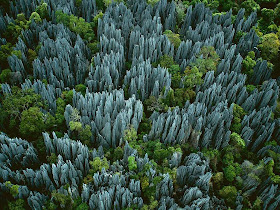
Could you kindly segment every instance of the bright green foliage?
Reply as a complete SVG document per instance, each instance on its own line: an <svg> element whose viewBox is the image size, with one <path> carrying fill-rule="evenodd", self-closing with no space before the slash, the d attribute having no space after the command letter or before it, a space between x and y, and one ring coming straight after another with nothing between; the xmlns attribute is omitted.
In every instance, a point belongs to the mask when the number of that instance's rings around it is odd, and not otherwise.
<svg viewBox="0 0 280 210"><path fill-rule="evenodd" d="M12 185L10 189L10 192L12 196L16 197L18 195L19 191L18 192L19 186L20 185Z"/></svg>
<svg viewBox="0 0 280 210"><path fill-rule="evenodd" d="M219 192L220 196L225 199L226 202L230 205L234 206L235 201L237 194L237 190L235 186L224 186Z"/></svg>
<svg viewBox="0 0 280 210"><path fill-rule="evenodd" d="M0 75L0 82L3 83L9 82L11 74L11 70L9 69L6 69L2 70L2 71Z"/></svg>
<svg viewBox="0 0 280 210"><path fill-rule="evenodd" d="M155 203L154 198L155 193L156 191L156 187L158 183L162 180L162 177L158 176L155 176L151 182L147 176L143 175L141 179L141 186L145 199L146 197L149 201L150 205L145 207L144 205L143 209L153 209L157 207L157 203Z"/></svg>
<svg viewBox="0 0 280 210"><path fill-rule="evenodd" d="M11 210L24 210L26 209L24 205L24 200L22 199L18 199L12 202L8 202L8 209Z"/></svg>
<svg viewBox="0 0 280 210"><path fill-rule="evenodd" d="M233 132L230 137L230 139L233 145L237 148L241 148L241 149L245 148L245 141L241 138L239 134Z"/></svg>
<svg viewBox="0 0 280 210"><path fill-rule="evenodd" d="M75 121L70 121L69 123L70 131L72 132L73 136L80 140L84 143L88 145L89 147L90 143L90 139L92 135L91 131L91 127L88 125L87 125L83 127L81 122Z"/></svg>
<svg viewBox="0 0 280 210"><path fill-rule="evenodd" d="M239 134L241 131L241 122L246 113L243 109L243 108L236 104L234 104L233 113L234 118L233 119L230 130L233 132L234 132Z"/></svg>
<svg viewBox="0 0 280 210"><path fill-rule="evenodd" d="M256 61L254 60L255 58L255 53L252 51L248 53L248 54L243 61L243 72L248 75L248 79L249 78L253 75L253 69L256 64Z"/></svg>
<svg viewBox="0 0 280 210"><path fill-rule="evenodd" d="M135 157L133 156L129 156L128 159L128 167L130 171L136 170L137 168L137 162L135 161Z"/></svg>
<svg viewBox="0 0 280 210"><path fill-rule="evenodd" d="M217 67L218 64L220 59L213 46L204 46L203 48L202 46L200 53L199 53L195 62L191 64L191 68L192 67L196 66L198 68L199 72L201 72L204 74L209 71L216 71ZM202 55L202 59L201 57Z"/></svg>
<svg viewBox="0 0 280 210"><path fill-rule="evenodd" d="M260 5L253 0L247 0L241 3L243 4L239 5L243 8L245 8L246 12L247 16L248 15L252 12L261 10L260 9Z"/></svg>
<svg viewBox="0 0 280 210"><path fill-rule="evenodd" d="M169 68L173 65L177 65L176 64L172 56L167 55L163 55L160 59L158 63L155 63L153 65L155 68L157 65L158 64L162 67L165 68Z"/></svg>
<svg viewBox="0 0 280 210"><path fill-rule="evenodd" d="M65 119L64 116L64 112L66 104L64 100L62 98L58 98L56 101L57 108L56 111L55 116L56 124L58 128L63 128L64 126Z"/></svg>
<svg viewBox="0 0 280 210"><path fill-rule="evenodd" d="M47 3L46 3L42 1L40 5L36 8L35 12L37 12L40 16L42 19L47 18L48 16L48 7Z"/></svg>
<svg viewBox="0 0 280 210"><path fill-rule="evenodd" d="M249 94L253 92L256 88L256 86L252 85L248 85L247 84L246 89Z"/></svg>
<svg viewBox="0 0 280 210"><path fill-rule="evenodd" d="M254 203L252 209L255 210L261 210L262 208L262 204L263 202L258 196Z"/></svg>
<svg viewBox="0 0 280 210"><path fill-rule="evenodd" d="M193 90L182 88L179 88L175 89L175 92L172 88L168 93L167 96L161 101L165 102L163 103L170 107L174 107L176 106L183 107L188 99L189 100L190 100L195 97L195 93Z"/></svg>
<svg viewBox="0 0 280 210"><path fill-rule="evenodd" d="M81 92L84 96L86 92L86 88L87 88L84 84L79 84L75 86L75 89L77 92Z"/></svg>
<svg viewBox="0 0 280 210"><path fill-rule="evenodd" d="M37 12L33 12L30 17L29 19L31 22L32 19L37 23L41 22L42 20L40 16Z"/></svg>
<svg viewBox="0 0 280 210"><path fill-rule="evenodd" d="M95 35L90 23L86 22L83 18L72 15L68 15L64 13L61 11L56 11L56 15L57 21L58 23L62 23L68 27L69 27L70 30L78 34L83 38L90 42L91 41L93 41L95 37Z"/></svg>
<svg viewBox="0 0 280 210"><path fill-rule="evenodd" d="M189 89L182 88L178 88L176 89L175 90L175 98L173 106L178 106L182 108L185 104L187 100L190 100L194 98L196 94L195 93L193 90Z"/></svg>
<svg viewBox="0 0 280 210"><path fill-rule="evenodd" d="M273 160L269 161L265 166L265 171L268 176L270 176L272 181L276 184L280 184L280 176L279 174L275 174L274 171L275 163L274 159ZM274 154L275 156L273 157L275 158L276 155L278 156L278 162L280 158L279 155L276 154L274 152ZM279 161L278 163L276 162L278 166L277 169L278 173L279 171ZM273 152L271 150L270 154L273 154Z"/></svg>
<svg viewBox="0 0 280 210"><path fill-rule="evenodd" d="M13 44L17 43L18 37L21 33L22 30L28 29L30 21L27 21L25 18L24 14L18 14L16 19L14 23L12 23L12 22L8 24L7 29L4 33L4 39L5 37L7 41Z"/></svg>
<svg viewBox="0 0 280 210"><path fill-rule="evenodd" d="M181 42L179 34L176 34L174 33L170 30L166 30L164 33L168 38L172 44L173 44L176 49L178 49L180 45Z"/></svg>
<svg viewBox="0 0 280 210"><path fill-rule="evenodd" d="M164 159L169 157L170 156L169 151L161 148L162 149L156 149L154 152L154 160L158 163L162 162Z"/></svg>
<svg viewBox="0 0 280 210"><path fill-rule="evenodd" d="M6 187L10 190L10 194L14 197L16 197L18 195L19 191L18 192L19 186L20 185L15 185L10 182L11 181L7 181L4 183Z"/></svg>
<svg viewBox="0 0 280 210"><path fill-rule="evenodd" d="M29 109L30 107L34 107L43 108L44 104L42 100L40 95L36 94L33 89L21 90L21 89L17 87L13 87L12 90L12 94L10 95L5 95L5 96L2 102L2 107L0 108L0 112L1 116L0 119L4 121L5 122L2 128L4 132L15 135L15 128L20 124L22 112Z"/></svg>
<svg viewBox="0 0 280 210"><path fill-rule="evenodd" d="M17 51L13 50L12 44L10 43L5 44L7 45L1 45L0 48L0 60L1 66L6 68L6 67L10 66L8 64L7 58L12 55L16 55L19 58L23 57L22 56L20 51Z"/></svg>
<svg viewBox="0 0 280 210"><path fill-rule="evenodd" d="M234 104L233 111L233 115L239 118L243 118L246 114L246 113L242 107L236 104Z"/></svg>
<svg viewBox="0 0 280 210"><path fill-rule="evenodd" d="M55 203L59 204L61 208L67 208L71 206L72 200L70 195L65 195L61 193L59 193L55 191L53 191L52 194L52 198Z"/></svg>
<svg viewBox="0 0 280 210"><path fill-rule="evenodd" d="M228 181L232 182L236 176L235 170L234 166L230 165L224 168L224 173L225 177Z"/></svg>
<svg viewBox="0 0 280 210"><path fill-rule="evenodd" d="M90 141L90 137L92 136L91 129L92 128L88 125L87 125L80 131L79 135L80 139L86 144L89 145Z"/></svg>
<svg viewBox="0 0 280 210"><path fill-rule="evenodd" d="M179 88L182 80L182 77L180 73L180 66L178 65L171 65L170 68L168 68L169 73L171 73L171 87L174 88Z"/></svg>
<svg viewBox="0 0 280 210"><path fill-rule="evenodd" d="M229 152L225 154L222 160L224 165L229 165L233 164L234 160L234 157L232 153L230 152Z"/></svg>
<svg viewBox="0 0 280 210"><path fill-rule="evenodd" d="M200 71L199 71L198 67L195 66L191 68L189 67L187 67L185 71L185 76L186 74L184 81L184 86L187 88L192 88L196 86L197 85L201 85L203 82L203 78L202 80L203 73Z"/></svg>
<svg viewBox="0 0 280 210"><path fill-rule="evenodd" d="M32 50L33 49L28 49L28 60L31 65L33 61L37 58L37 54L36 51Z"/></svg>
<svg viewBox="0 0 280 210"><path fill-rule="evenodd" d="M97 157L92 160L94 161L90 161L90 166L91 164L92 169L90 169L91 174L96 173L94 172L101 171L103 167L104 169L105 167L105 170L109 169L109 165L106 158L105 157L102 159L101 159L98 157Z"/></svg>
<svg viewBox="0 0 280 210"><path fill-rule="evenodd" d="M72 104L73 96L73 90L69 90L71 91L63 91L62 96L61 96L64 100L66 104Z"/></svg>
<svg viewBox="0 0 280 210"><path fill-rule="evenodd" d="M265 35L262 37L261 43L259 46L259 47L261 50L261 54L263 58L270 61L276 59L278 54L280 45L280 41L276 34L274 33L270 33Z"/></svg>
<svg viewBox="0 0 280 210"><path fill-rule="evenodd" d="M93 41L95 42L90 43L87 45L93 54L97 54L95 53L99 52L99 42L97 41Z"/></svg>
<svg viewBox="0 0 280 210"><path fill-rule="evenodd" d="M94 16L92 24L93 24L93 28L96 28L98 25L98 19L103 18L104 13L103 15L102 11L101 11L96 15Z"/></svg>
<svg viewBox="0 0 280 210"><path fill-rule="evenodd" d="M143 191L148 187L149 187L149 178L147 176L143 176L142 178L141 176L141 180L140 184L141 182L141 187Z"/></svg>
<svg viewBox="0 0 280 210"><path fill-rule="evenodd" d="M270 26L270 25L274 24L273 19L274 21L274 10L272 9L263 8L262 10L261 8L261 18L259 22L260 22L260 28L265 32L269 32L269 30L268 30Z"/></svg>
<svg viewBox="0 0 280 210"><path fill-rule="evenodd" d="M204 148L203 153L205 156L205 157L209 158L210 162L210 164L211 168L215 171L217 171L217 164L220 158L220 152L216 149L205 149Z"/></svg>
<svg viewBox="0 0 280 210"><path fill-rule="evenodd" d="M70 130L72 131L76 131L80 132L82 129L82 124L79 122L70 121L69 126L70 126Z"/></svg>
<svg viewBox="0 0 280 210"><path fill-rule="evenodd" d="M274 22L278 25L280 25L280 4L279 2L274 10L274 15L275 19Z"/></svg>
<svg viewBox="0 0 280 210"><path fill-rule="evenodd" d="M89 208L89 207L86 203L82 203L75 209L78 210L88 210Z"/></svg>
<svg viewBox="0 0 280 210"><path fill-rule="evenodd" d="M108 7L112 2L112 0L103 0L105 6Z"/></svg>
<svg viewBox="0 0 280 210"><path fill-rule="evenodd" d="M21 120L19 128L19 130L23 137L27 138L31 138L33 139L40 135L46 129L46 125L44 119L45 116L44 115L40 110L38 107L32 107L27 110L23 111L21 115Z"/></svg>
<svg viewBox="0 0 280 210"><path fill-rule="evenodd" d="M134 141L137 139L137 132L133 126L129 126L129 128L124 131L124 135L123 138L124 140L129 142Z"/></svg>

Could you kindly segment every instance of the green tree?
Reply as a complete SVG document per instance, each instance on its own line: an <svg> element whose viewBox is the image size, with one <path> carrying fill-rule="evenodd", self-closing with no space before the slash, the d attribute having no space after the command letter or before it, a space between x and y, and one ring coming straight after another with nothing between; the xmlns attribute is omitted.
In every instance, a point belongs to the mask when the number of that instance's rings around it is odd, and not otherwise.
<svg viewBox="0 0 280 210"><path fill-rule="evenodd" d="M253 75L253 68L255 67L256 63L255 59L254 61L255 57L255 53L252 51L250 51L243 61L243 72L248 75L248 79L249 78Z"/></svg>
<svg viewBox="0 0 280 210"><path fill-rule="evenodd" d="M137 139L137 132L133 126L131 124L128 129L124 130L124 137L123 135L124 140L129 142L136 141Z"/></svg>
<svg viewBox="0 0 280 210"><path fill-rule="evenodd" d="M159 61L157 63L153 63L153 66L156 67L157 67L158 63L161 67L165 68L169 68L173 65L177 65L176 64L172 56L166 55L162 55L164 56L160 57Z"/></svg>
<svg viewBox="0 0 280 210"><path fill-rule="evenodd" d="M119 160L123 158L124 152L122 148L120 147L116 147L118 148L114 149L113 158L114 161Z"/></svg>
<svg viewBox="0 0 280 210"><path fill-rule="evenodd" d="M260 9L260 5L253 0L247 0L243 2L242 2L241 6L240 4L241 8L245 8L246 12L247 16L248 15L252 12L261 10Z"/></svg>
<svg viewBox="0 0 280 210"><path fill-rule="evenodd" d="M57 163L57 159L58 159L56 154L53 153L52 152L50 156L47 156L47 159L50 164Z"/></svg>
<svg viewBox="0 0 280 210"><path fill-rule="evenodd" d="M26 209L24 204L25 204L23 199L17 199L17 200L10 202L8 202L8 209L11 210L24 210Z"/></svg>
<svg viewBox="0 0 280 210"><path fill-rule="evenodd" d="M270 33L265 35L261 38L261 44L259 45L260 51L261 49L261 54L263 58L270 61L276 59L278 54L280 45L280 41L276 34L274 33Z"/></svg>
<svg viewBox="0 0 280 210"><path fill-rule="evenodd" d="M66 104L72 104L73 96L73 90L68 90L70 91L63 91L62 96L61 96L64 100Z"/></svg>
<svg viewBox="0 0 280 210"><path fill-rule="evenodd" d="M92 160L94 161L90 161L90 166L91 164L92 169L89 170L91 171L89 172L94 173L98 171L101 171L103 167L104 169L105 167L105 170L109 169L109 165L106 158L104 157L102 160L100 157L96 157Z"/></svg>
<svg viewBox="0 0 280 210"><path fill-rule="evenodd" d="M256 88L256 86L252 85L247 85L246 88L247 91L250 95Z"/></svg>
<svg viewBox="0 0 280 210"><path fill-rule="evenodd" d="M260 24L260 28L265 32L269 32L270 25L274 24L274 22L273 21L275 16L274 11L273 9L263 8L261 10L261 18L259 22Z"/></svg>
<svg viewBox="0 0 280 210"><path fill-rule="evenodd" d="M19 130L23 137L32 139L36 139L46 128L46 125L44 121L44 115L40 110L38 107L30 107L29 109L22 112L20 126L19 125Z"/></svg>
<svg viewBox="0 0 280 210"><path fill-rule="evenodd" d="M165 34L173 45L174 45L175 49L178 49L181 43L180 36L181 35L173 33L171 30L167 30L164 32L164 36Z"/></svg>
<svg viewBox="0 0 280 210"><path fill-rule="evenodd" d="M101 10L97 15L94 16L92 24L93 24L93 28L96 28L97 30L98 23L98 19L102 18L100 19L102 19L104 14L103 14Z"/></svg>
<svg viewBox="0 0 280 210"><path fill-rule="evenodd" d="M203 79L202 78L203 74L199 69L198 67L194 66L195 67L190 68L192 67L187 67L185 71L185 76L186 74L184 81L184 86L187 88L191 88L191 89L197 85L201 85L203 83Z"/></svg>
<svg viewBox="0 0 280 210"><path fill-rule="evenodd" d="M19 186L20 185L12 185L10 189L10 192L13 197L16 197L18 195L19 191L18 192Z"/></svg>
<svg viewBox="0 0 280 210"><path fill-rule="evenodd" d="M245 142L241 137L239 134L233 132L230 137L231 142L236 148L240 149L244 149L245 147Z"/></svg>
<svg viewBox="0 0 280 210"><path fill-rule="evenodd" d="M192 67L196 66L198 68L199 72L201 72L204 74L209 71L216 71L217 67L218 64L220 59L213 46L203 46L200 51L200 52L197 56L197 58L195 62L191 64L191 68Z"/></svg>
<svg viewBox="0 0 280 210"><path fill-rule="evenodd" d="M236 104L234 104L233 111L233 117L234 115L230 130L233 132L238 133L242 132L241 131L241 122L246 113L243 108Z"/></svg>
<svg viewBox="0 0 280 210"><path fill-rule="evenodd" d="M237 194L237 190L235 186L224 186L219 192L220 195L229 205L234 206Z"/></svg>
<svg viewBox="0 0 280 210"><path fill-rule="evenodd" d="M230 165L228 166L223 169L224 171L225 178L230 182L231 182L235 179L236 175L234 166L232 165Z"/></svg>
<svg viewBox="0 0 280 210"><path fill-rule="evenodd" d="M11 75L11 70L9 69L6 69L2 70L2 71L0 75L0 82L3 83L9 83L9 82Z"/></svg>
<svg viewBox="0 0 280 210"><path fill-rule="evenodd" d="M51 193L52 199L55 203L59 204L61 208L65 209L66 208L71 208L72 203L72 199L70 195L67 195L54 191Z"/></svg>
<svg viewBox="0 0 280 210"><path fill-rule="evenodd" d="M35 93L34 90L30 89L23 90L17 87L12 87L12 94L9 94L5 95L0 108L1 117L0 117L5 123L1 126L4 132L14 137L17 133L18 127L21 121L21 116L23 111L27 110L31 107L46 108L41 98L41 96Z"/></svg>
<svg viewBox="0 0 280 210"><path fill-rule="evenodd" d="M220 190L223 185L223 172L219 172L217 173L213 176L211 180L212 180L214 185L214 189Z"/></svg>
<svg viewBox="0 0 280 210"><path fill-rule="evenodd" d="M84 39L85 39L90 42L94 40L95 39L95 35L93 30L91 24L85 21L83 18L72 15L69 15L64 13L60 10L59 10L57 11L56 12L56 18L58 23L61 23L68 27L69 27L70 30L78 34Z"/></svg>
<svg viewBox="0 0 280 210"><path fill-rule="evenodd" d="M58 98L56 101L57 108L56 111L55 116L56 124L57 128L60 128L61 129L65 127L65 123L64 112L66 104L64 100L62 98Z"/></svg>
<svg viewBox="0 0 280 210"><path fill-rule="evenodd" d="M40 16L37 12L33 12L30 17L29 19L31 22L32 19L37 23L41 22L42 20Z"/></svg>
<svg viewBox="0 0 280 210"><path fill-rule="evenodd" d="M77 92L81 92L84 96L86 92L86 88L87 88L84 84L79 84L75 86L75 89Z"/></svg>
<svg viewBox="0 0 280 210"><path fill-rule="evenodd" d="M130 171L136 170L137 168L137 162L135 161L135 157L133 156L129 156L128 159L128 167Z"/></svg>
<svg viewBox="0 0 280 210"><path fill-rule="evenodd" d="M89 208L89 207L86 203L82 203L75 209L78 210L88 210Z"/></svg>
<svg viewBox="0 0 280 210"><path fill-rule="evenodd" d="M47 3L46 3L42 1L40 5L38 6L37 7L35 11L36 12L39 14L42 19L47 18L48 18L48 7Z"/></svg>

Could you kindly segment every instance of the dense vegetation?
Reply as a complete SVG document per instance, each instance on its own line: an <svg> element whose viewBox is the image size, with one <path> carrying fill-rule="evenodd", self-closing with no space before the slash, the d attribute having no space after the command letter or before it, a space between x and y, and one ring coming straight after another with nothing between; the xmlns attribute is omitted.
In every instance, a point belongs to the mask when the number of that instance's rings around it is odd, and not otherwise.
<svg viewBox="0 0 280 210"><path fill-rule="evenodd" d="M280 74L280 3L276 0L196 0L189 1L143 0L46 0L1 0L0 19L0 197L1 209L211 209L280 209L280 102L279 96Z"/></svg>

